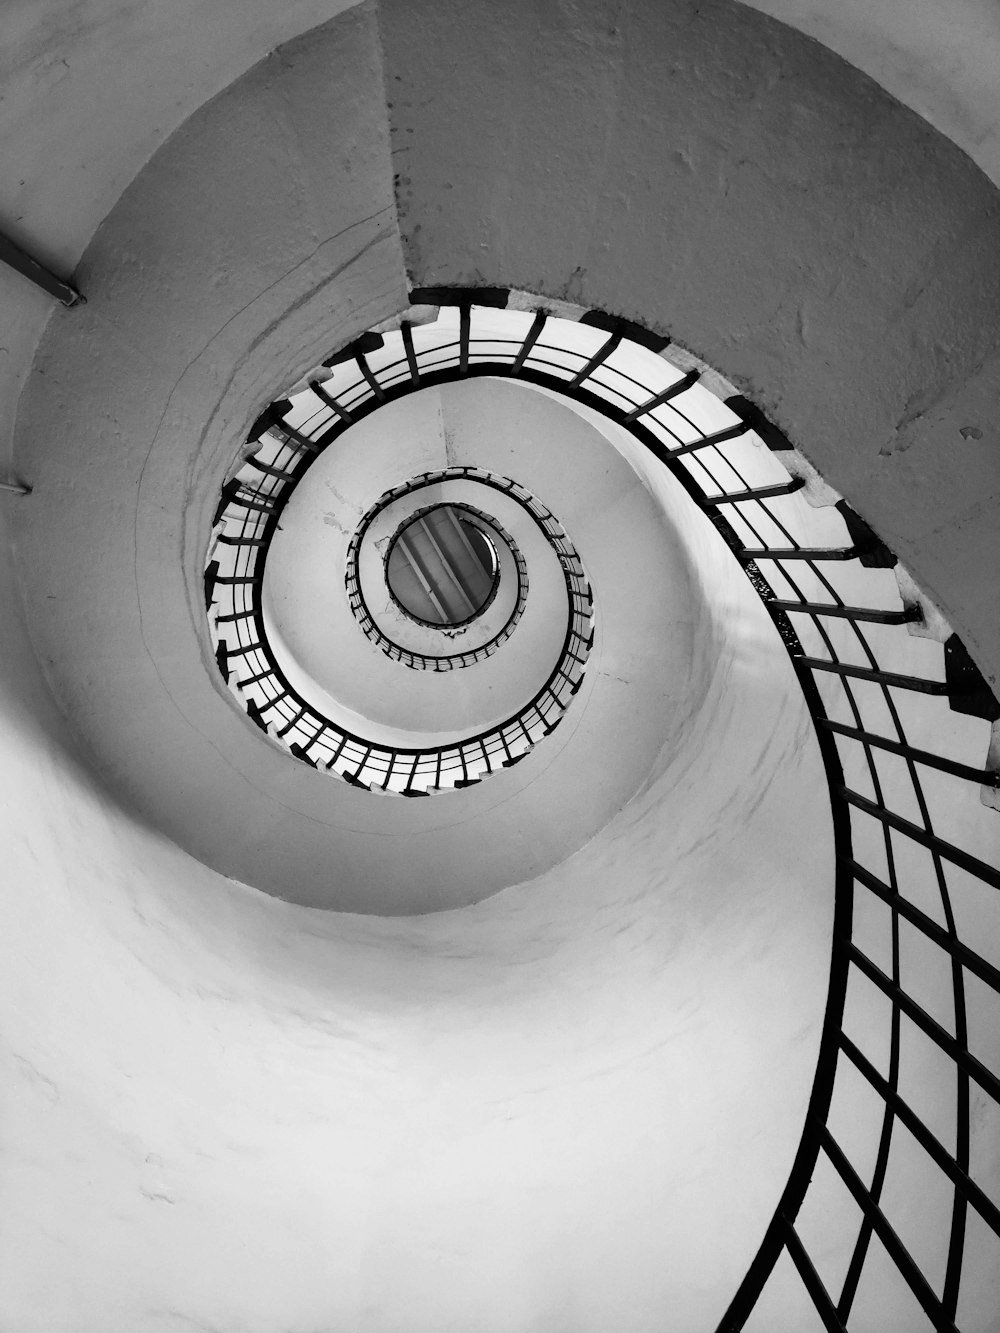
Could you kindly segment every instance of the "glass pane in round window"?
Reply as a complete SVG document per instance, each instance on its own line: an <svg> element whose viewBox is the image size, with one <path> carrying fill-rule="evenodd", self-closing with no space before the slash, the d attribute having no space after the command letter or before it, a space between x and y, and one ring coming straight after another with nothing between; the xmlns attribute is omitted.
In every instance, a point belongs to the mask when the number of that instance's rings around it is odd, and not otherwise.
<svg viewBox="0 0 1000 1333"><path fill-rule="evenodd" d="M387 582L394 599L409 615L422 622L441 627L461 625L479 615L493 596L499 576L499 565L495 547L490 537L460 506L444 504L420 513L401 529L393 541L386 567Z"/></svg>

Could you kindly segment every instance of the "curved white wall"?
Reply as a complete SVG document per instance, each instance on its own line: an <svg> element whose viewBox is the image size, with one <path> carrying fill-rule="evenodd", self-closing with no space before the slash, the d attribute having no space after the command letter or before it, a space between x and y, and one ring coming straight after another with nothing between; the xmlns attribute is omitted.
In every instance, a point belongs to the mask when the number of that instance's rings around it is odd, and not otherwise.
<svg viewBox="0 0 1000 1333"><path fill-rule="evenodd" d="M424 473L451 467L478 467L505 476L504 465L520 470L532 444L517 438L519 420L530 421L545 457L550 505L577 504L589 481L573 473L573 464L585 456L617 469L622 486L641 489L636 478L599 433L582 425L568 407L561 410L518 387L480 384L471 396L456 385L429 388L378 410L348 430L309 470L290 499L268 551L264 588L265 610L292 662L338 706L353 710L357 727L367 720L401 744L435 743L428 737L470 735L517 714L544 685L563 652L569 605L562 568L542 529L518 501L487 485L454 477L446 487L421 488L383 511L365 535L360 563L361 581L371 612L397 644L435 654L460 653L494 638L507 625L518 599L518 579L512 554L507 553L498 597L467 635L449 637L414 626L391 602L383 571L386 544L405 515L445 497L487 512L512 536L526 563L529 595L512 636L494 656L466 668L446 672L414 671L400 679L400 667L365 636L350 607L344 581L349 542L364 515L383 493ZM648 505L644 534L659 546L663 515ZM627 587L629 575L608 573L613 587ZM587 532L576 531L570 539L588 547ZM503 445L514 439L520 447L504 456ZM502 435L484 451L483 436Z"/></svg>
<svg viewBox="0 0 1000 1333"><path fill-rule="evenodd" d="M5 22L0 48L6 95L0 113L0 186L4 227L61 271L73 269L93 232L138 170L184 120L275 48L352 7L351 0L294 0L277 8L257 0L217 0L210 8L187 0L99 0L82 15L58 0L22 0ZM1000 99L994 75L1000 34L990 0L842 0L834 7L812 0L746 0L757 9L819 40L877 81L963 148L994 180L998 179Z"/></svg>
<svg viewBox="0 0 1000 1333"><path fill-rule="evenodd" d="M665 1306L703 1329L721 1313L772 1211L800 1131L825 983L829 898L807 865L782 866L816 887L814 901L770 864L790 821L812 826L823 785L800 723L762 683L754 633L729 646L685 774L688 818L662 819L665 770L585 854L536 883L464 912L419 922L359 921L296 909L226 882L126 815L69 745L20 630L18 597L4 580L4 682L6 1138L2 1185L8 1224L0 1253L1 1322L34 1333L211 1326L229 1329L448 1327L659 1328ZM992 548L995 198L948 147L799 39L728 22L733 10L713 5L698 48L735 110L702 119L708 133L655 151L663 178L597 114L596 86L642 92L619 116L662 142L685 99L663 103L664 56L641 22L613 51L587 27L532 29L524 6L498 30L476 5L443 10L448 41L422 5L384 9L396 134L410 139L405 222L415 277L514 282L617 308L675 331L757 394L929 584L988 670L1000 663L987 570ZM163 494L198 492L206 509L245 425L288 376L306 369L333 312L345 337L399 309L405 294L381 123L378 49L366 10L334 27L336 87L309 43L289 54L299 68L275 95L266 69L183 130L160 159L159 217L133 191L96 242L81 273L91 304L56 316L24 417L20 463L37 491L16 510L18 548L28 568L62 524L96 513L109 535L87 566L36 589L32 625L50 658L96 596L172 679L174 642L134 611L136 571L149 594L176 539ZM751 714L774 727L768 762L788 787L718 765L714 732ZM221 404L200 470L159 450L133 457L130 442L183 440ZM258 228L235 234L206 205L220 182ZM38 328L48 307L15 278L3 277L21 312L19 328ZM523 60L519 97L546 90L519 122L497 89ZM802 184L849 215L836 224L797 211ZM495 192L484 196L463 148L487 145ZM118 680L135 747L162 725L131 713L126 672ZM85 394L128 381L132 393L100 415ZM746 152L771 140L764 180L737 170ZM71 664L80 684L118 667L98 656ZM687 176L730 186L691 204ZM790 986L809 1016L796 1037L788 1030ZM739 1179L739 1191L708 1190L700 1168ZM188 265L191 237L218 245L212 260ZM815 135L832 122L853 134L818 151ZM781 1306L767 1328L800 1329L799 1312ZM570 204L539 232L551 188ZM180 606L191 589L168 568L169 596ZM267 326L287 314L280 358ZM40 606L62 598L49 638ZM551 62L538 80L529 58L544 49ZM763 879L744 878L751 844ZM233 398L219 394L218 375L234 375ZM301 150L311 167L279 174ZM121 556L131 531L142 559ZM117 460L123 490L106 491Z"/></svg>
<svg viewBox="0 0 1000 1333"><path fill-rule="evenodd" d="M548 870L586 842L629 799L662 746L684 740L714 665L715 640L730 631L710 600L698 605L689 594L691 557L679 510L660 523L633 472L593 429L557 403L514 385L477 389L470 407L455 387L449 423L461 459L508 471L551 506L578 545L606 620L583 691L563 725L521 764L472 789L425 801L382 800L315 774L259 735L231 700L213 665L203 602L204 550L221 483L261 407L350 334L405 306L400 246L389 198L388 147L382 126L371 126L371 29L354 11L287 55L281 76L264 66L202 111L141 174L107 222L88 257L90 300L52 323L21 410L19 456L36 489L16 514L18 555L33 639L57 698L110 782L149 821L214 868L293 901L354 911L419 912L460 905ZM650 535L660 576L676 593L647 616L643 552L620 541L620 528ZM355 135L350 189L326 149L333 132ZM351 61L352 79L330 88L328 69ZM508 420L502 434L486 428L493 409ZM287 228L288 198L307 201ZM298 137L295 154L282 151L291 125ZM141 244L143 264L121 262ZM464 871L471 854L480 862L475 878Z"/></svg>
<svg viewBox="0 0 1000 1333"><path fill-rule="evenodd" d="M713 3L696 24L710 33L723 68L733 56L737 69L754 50L771 63L749 87L769 88L776 103L799 92L774 56L795 51L800 79L827 84L840 108L820 112L860 129L828 148L818 141L809 150L845 176L832 194L843 200L870 182L884 209L906 181L913 182L921 198L918 210L900 198L885 238L925 214L919 235L938 234L934 248L902 240L886 262L870 251L870 228L839 267L824 233L822 243L832 261L812 276L810 301L783 298L781 326L793 334L781 357L791 367L799 323L811 364L800 376L812 382L827 351L816 340L824 325L825 292L860 285L863 300L869 271L899 279L899 306L909 327L897 326L901 343L914 347L913 379L889 425L903 424L903 439L891 444L884 419L852 422L848 440L830 441L831 454L815 460L836 474L836 484L892 538L938 601L948 604L981 667L990 673L999 654L994 631L977 621L975 606L991 541L982 519L981 499L997 494L993 425L989 409L997 387L995 359L973 353L973 374L969 378L950 323L927 303L936 281L955 288L965 267L970 275L970 325L991 326L989 315L975 316L975 301L991 306L990 252L997 248L988 234L977 240L976 196L985 197L972 172L961 167L961 155L934 147L926 164L916 159L898 172L906 157L892 104L854 72L780 24L761 28L762 20L738 6ZM9 91L0 112L5 128L3 143L10 160L1 177L10 194L3 208L6 229L58 268L73 264L89 240L95 224L147 156L185 117L270 45L335 12L340 0L282 7L281 15L261 14L245 6L190 7L177 3L121 7L110 0L85 24L66 17L52 0L23 5L3 36ZM996 94L991 55L997 36L991 7L980 0L949 0L949 6L882 1L819 7L795 0L775 0L760 7L824 40L934 122L989 169L980 147L988 148L997 117L989 102ZM624 72L630 57L620 35L636 23L611 24L588 56L572 35L585 33L590 10L537 31L528 13L508 11L504 35L495 41L488 19L449 14L444 33L436 32L434 14L424 9L423 32L401 38L401 87L392 89L403 147L426 147L438 139L423 125L415 145L407 146L406 79L423 61L416 83L426 85L432 68L420 54L432 29L434 50L454 49L453 74L444 90L460 88L463 69L476 68L477 51L489 49L487 65L512 48L510 38L518 32L526 50L545 53L551 70L535 81L535 88L563 92L579 82L596 55L608 77L587 83L587 108L536 118L539 124L598 127L592 143L604 142L605 130L618 121L615 89L637 80ZM0 283L11 317L0 362L0 397L7 439L18 392L52 303L17 275L3 270ZM361 5L349 19L362 37L355 55L335 68L367 71L365 93L338 78L337 88L371 131L379 122L380 61L371 6ZM678 319L678 332L779 409L784 393L770 361L757 372L741 366ZM832 311L835 343L847 349L875 333L874 326ZM472 124L477 98L460 92L459 122L445 97L438 102L441 122ZM750 130L717 160L746 161L741 144L783 124L779 118ZM950 209L929 211L928 181L935 175L953 196ZM880 361L859 344L854 366L835 371L847 381ZM771 208L780 210L781 181L803 180L800 163L764 192ZM526 287L566 284L574 270L571 264L564 273L537 271ZM635 123L651 127L673 125L678 117L651 107ZM617 280L606 293L595 287L594 299L636 303ZM668 150L664 165L679 164L682 172L670 184L671 194L684 179L685 147ZM816 449L810 430L799 428L795 411L784 421L806 449ZM302 56L294 44L266 66L277 73ZM873 406L881 397L877 376L864 381L865 400ZM735 321L755 343L761 330L734 310ZM603 162L586 149L582 159L564 149L551 160ZM188 50L198 51L194 59L165 60L164 47ZM686 247L664 234L661 238L687 268ZM104 78L108 61L116 56L127 78ZM393 48L392 6L386 6L380 20ZM589 226L590 208L573 206L575 226ZM864 162L884 144L882 175ZM79 152L77 134L90 134L96 155ZM921 364L936 349L945 377ZM911 272L897 275L897 261L909 253L915 258ZM957 174L949 186L939 174L946 157ZM732 82L727 74L718 81L717 96L724 101ZM747 243L740 232L729 252L742 255ZM659 6L662 15L686 13L683 5ZM866 439L872 445L862 458L848 456ZM942 529L957 529L958 541L940 542ZM697 168L700 175L718 156L710 150ZM180 72L182 88L166 83L169 71ZM624 236L616 236L613 249L629 253ZM594 197L591 183L577 171L584 193ZM869 131L856 113L861 105L867 106ZM504 80L508 89L518 86L511 66ZM645 49L656 59L657 42L653 33ZM933 509L919 502L919 495L934 495ZM78 277L87 288L91 277L85 265ZM863 218L868 205L843 211ZM659 316L672 323L678 313L664 309ZM923 334L913 324L913 305L917 310ZM469 139L491 142L474 130ZM755 207L745 214L752 229ZM705 256L699 271L712 271ZM683 39L670 49L687 50ZM913 150L922 152L909 130Z"/></svg>
<svg viewBox="0 0 1000 1333"><path fill-rule="evenodd" d="M984 671L1000 671L1000 623L989 586L1000 478L999 425L990 405L1000 385L1000 211L995 190L970 161L922 121L816 43L729 0L635 0L608 22L600 4L577 10L445 0L428 8L387 0L379 11L407 267L415 285L507 285L613 311L673 337L717 368L772 416L834 487L872 524L947 615Z"/></svg>
<svg viewBox="0 0 1000 1333"><path fill-rule="evenodd" d="M726 644L682 763L664 761L645 791L579 858L477 907L401 923L297 909L222 879L122 813L50 735L26 734L18 699L33 688L32 658L8 635L3 784L11 821L5 846L5 1220L0 1252L0 1323L27 1333L102 1333L110 1326L151 1333L177 1326L280 1330L296 1327L529 1330L534 1328L654 1330L670 1308L675 1328L700 1330L717 1319L753 1252L789 1169L810 1085L825 997L832 861L822 770L790 670L774 689L772 628L738 583L723 608L743 629ZM788 848L789 820L811 830L808 846ZM704 563L728 558L705 530Z"/></svg>

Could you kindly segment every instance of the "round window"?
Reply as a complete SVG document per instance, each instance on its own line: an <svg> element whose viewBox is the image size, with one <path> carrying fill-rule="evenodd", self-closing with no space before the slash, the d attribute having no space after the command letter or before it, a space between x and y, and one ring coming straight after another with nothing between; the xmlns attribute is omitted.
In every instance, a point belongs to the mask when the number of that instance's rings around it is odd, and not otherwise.
<svg viewBox="0 0 1000 1333"><path fill-rule="evenodd" d="M496 548L484 525L460 505L442 504L423 511L411 518L393 538L386 564L386 576L389 590L399 606L415 619L439 627L459 626L477 617L494 597L499 578L499 563Z"/></svg>

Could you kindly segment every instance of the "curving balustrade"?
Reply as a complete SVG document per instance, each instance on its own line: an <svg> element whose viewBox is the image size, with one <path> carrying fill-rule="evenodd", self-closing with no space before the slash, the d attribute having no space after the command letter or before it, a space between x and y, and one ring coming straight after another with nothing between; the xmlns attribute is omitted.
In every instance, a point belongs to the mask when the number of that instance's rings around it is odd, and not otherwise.
<svg viewBox="0 0 1000 1333"><path fill-rule="evenodd" d="M267 677L252 655L261 649L227 636L254 626L259 585L255 559L287 487L311 457L369 409L428 384L477 375L513 377L569 398L623 426L665 466L719 533L763 600L790 654L810 709L828 778L837 855L835 920L827 1014L811 1103L794 1167L759 1251L719 1328L767 1327L768 1310L797 1310L801 1328L882 1329L891 1292L893 1327L948 1329L984 1325L975 1304L1000 1266L1000 1175L995 1148L1000 1117L1000 958L996 954L999 775L989 732L1000 706L962 645L862 519L825 487L790 443L756 408L664 338L601 312L548 313L542 301L518 292L443 290L414 291L409 319L365 336L330 359L309 407L276 404L256 425L257 453L228 484L219 512L219 542L237 554L235 561L210 565L209 602L219 598L220 667L239 661L244 692ZM282 735L299 725L300 704L281 695L247 706L254 718L280 713ZM324 726L318 723L302 757L319 748ZM424 761L411 756L403 765L410 780ZM916 1192L929 1203L919 1216L909 1204ZM371 758L351 752L360 778ZM482 744L481 763L497 762L499 755ZM577 617L576 642L588 631Z"/></svg>
<svg viewBox="0 0 1000 1333"><path fill-rule="evenodd" d="M575 589L579 558L565 532L548 509L526 490L513 481L480 468L461 466L424 473L384 493L363 516L349 543L345 584L351 610L366 636L385 656L412 669L445 672L471 666L492 656L511 636L523 613L528 591L528 571L524 557L511 536L498 523L496 518L463 503L461 508L485 521L505 542L514 564L518 583L516 596L511 613L497 633L476 648L431 655L417 652L395 642L377 623L364 594L359 567L360 550L375 518L396 500L423 489L456 480L471 480L514 498L531 516L546 537L561 562L570 596L584 596L582 587ZM580 612L584 614L586 609L581 603Z"/></svg>
<svg viewBox="0 0 1000 1333"><path fill-rule="evenodd" d="M231 587L239 605L220 614L219 625L251 623L255 580L250 553L280 504L280 491L306 460L371 408L428 384L477 375L512 377L568 397L625 427L659 460L714 525L770 612L799 674L827 771L836 841L836 904L827 1018L807 1122L788 1184L758 1252L719 1329L767 1326L768 1309L798 1308L802 1326L833 1330L882 1328L888 1289L899 1328L955 1329L984 1315L972 1305L1000 1261L1000 1180L995 1147L1000 1115L999 963L996 953L997 824L1000 778L988 735L1000 706L963 647L859 516L829 492L783 435L753 406L660 336L600 312L551 313L524 292L413 291L411 316L340 351L311 386L314 412L279 403L259 423L260 454L229 485L221 509L246 564L211 576L209 592ZM917 1180L933 1207L922 1221L903 1205ZM252 674L251 649L235 649Z"/></svg>
<svg viewBox="0 0 1000 1333"><path fill-rule="evenodd" d="M555 729L579 691L594 638L593 596L581 559L560 524L546 507L516 482L481 469L460 467L422 474L380 497L352 535L345 578L348 600L362 631L384 654L410 668L443 671L474 665L495 653L514 633L528 593L528 568L513 542L510 547L519 583L512 613L500 631L475 649L437 656L415 653L393 642L377 625L363 597L358 572L358 553L373 519L397 498L426 487L467 481L515 500L530 515L557 556L565 587L566 628L559 654L543 686L513 715L497 725L458 740L425 747L396 746L358 734L327 715L289 682L269 643L262 593L267 550L285 504L313 461L367 411L379 407L385 396L371 391L360 404L353 395L350 408L335 413L325 406L294 427L287 420L292 403L276 403L256 422L250 437L252 449L224 485L215 516L205 575L205 596L218 670L252 722L300 760L358 787L409 797L468 787L518 762ZM318 385L298 397L297 410L309 412L310 400L325 398ZM362 382L379 383L366 365Z"/></svg>

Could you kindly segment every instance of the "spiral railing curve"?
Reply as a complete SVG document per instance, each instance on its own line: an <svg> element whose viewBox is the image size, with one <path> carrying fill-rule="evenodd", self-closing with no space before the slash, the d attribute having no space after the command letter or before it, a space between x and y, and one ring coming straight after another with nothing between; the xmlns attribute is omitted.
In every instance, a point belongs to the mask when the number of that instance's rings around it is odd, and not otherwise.
<svg viewBox="0 0 1000 1333"><path fill-rule="evenodd" d="M311 384L316 409L308 427L287 422L291 404L271 405L252 437L272 441L252 486L241 475L228 482L219 516L235 503L249 516L238 539L250 544L273 517L284 475L369 410L426 385L483 375L520 380L585 404L626 429L662 463L716 528L764 603L795 665L827 773L836 851L835 900L829 988L820 1052L804 1130L788 1180L756 1256L719 1325L719 1333L738 1331L767 1303L769 1281L797 1285L806 1322L829 1331L880 1327L867 1290L891 1278L910 1328L960 1329L1000 1256L1000 1190L986 1131L1000 1116L999 960L994 950L1000 876L995 859L1000 782L989 733L1000 707L966 650L863 520L824 485L790 442L758 409L663 336L599 311L551 314L539 298L505 289L425 289L411 293L411 309L395 327L373 331L330 357L328 379ZM893 1182L902 1174L945 1204L933 1245L899 1206ZM253 577L233 574L239 605L217 616L221 626L251 619ZM909 1068L938 1063L935 1101L908 1090ZM223 580L208 581L210 605Z"/></svg>
<svg viewBox="0 0 1000 1333"><path fill-rule="evenodd" d="M465 505L461 507L488 520L505 542L511 554L518 579L517 596L508 619L494 636L475 648L434 655L417 652L397 643L378 626L365 597L359 567L360 549L374 519L386 506L404 495L451 480L473 480L517 499L540 527L558 555L574 569L577 561L568 539L549 511L524 489L508 478L498 477L480 468L461 466L424 473L382 495L362 518L349 543L345 584L350 608L365 634L385 656L412 669L445 672L471 666L492 656L512 635L523 613L528 591L528 573L525 558L513 540L498 524L497 520Z"/></svg>

